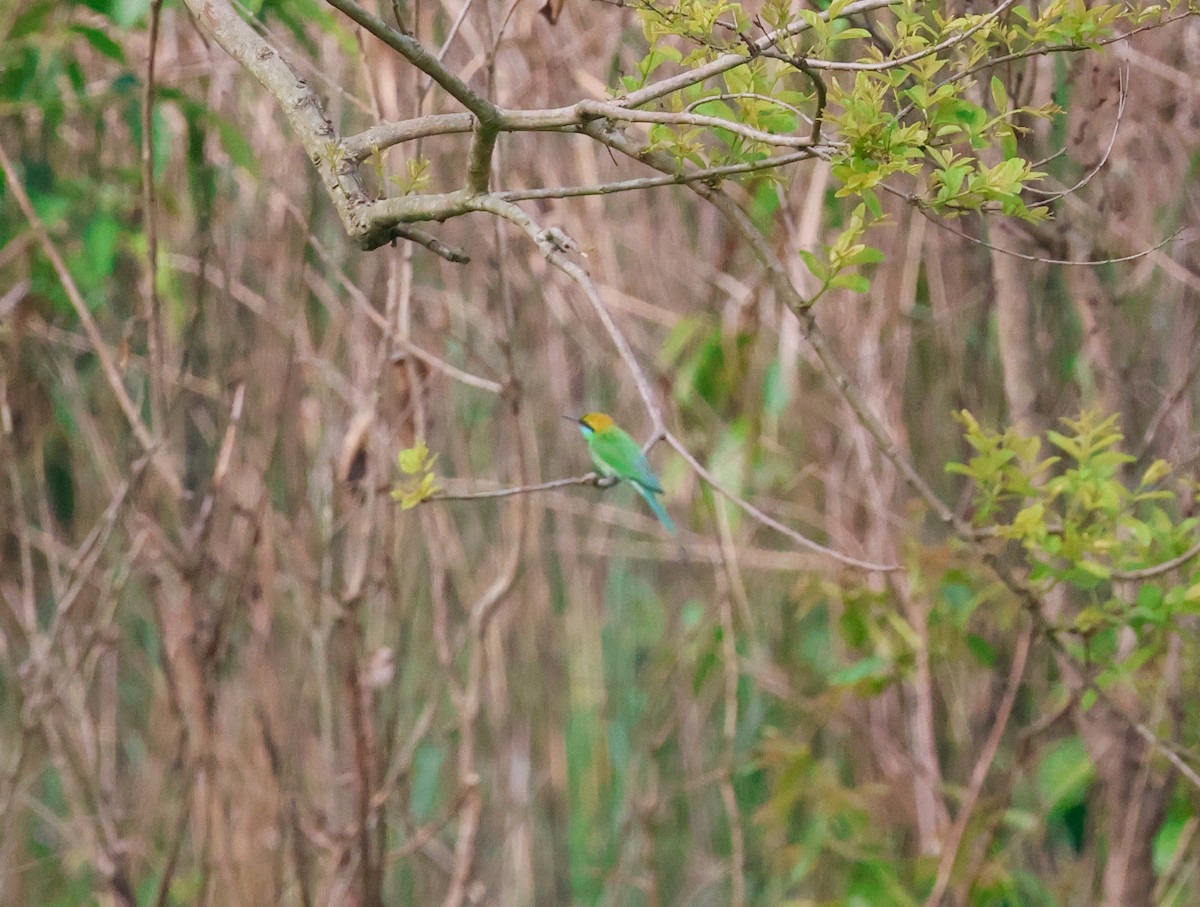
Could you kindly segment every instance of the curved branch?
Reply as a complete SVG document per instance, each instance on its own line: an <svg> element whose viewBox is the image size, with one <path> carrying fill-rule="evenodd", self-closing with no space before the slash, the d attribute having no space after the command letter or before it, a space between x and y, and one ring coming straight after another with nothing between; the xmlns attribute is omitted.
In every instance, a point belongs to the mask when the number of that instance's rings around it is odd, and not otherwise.
<svg viewBox="0 0 1200 907"><path fill-rule="evenodd" d="M718 117L699 114L636 110L627 108L621 104L587 100L575 104L573 109L584 119L599 117L621 121L666 125L695 126L722 130L752 141L784 147L804 148L813 145L812 137L800 137L771 133Z"/></svg>
<svg viewBox="0 0 1200 907"><path fill-rule="evenodd" d="M1176 557L1162 563L1150 567L1129 571L1113 570L1111 575L1114 579L1132 581L1144 580L1156 577L1169 572L1181 566L1200 555L1200 541Z"/></svg>
<svg viewBox="0 0 1200 907"><path fill-rule="evenodd" d="M745 52L724 54L708 64L660 81L628 94L620 102L624 107L638 107L716 76L742 65L778 44L783 39L797 36L810 29L809 23L804 19L768 33L750 44ZM895 0L859 0L845 6L838 14L838 18L845 18L855 14L885 8L895 4ZM828 20L828 10L817 14L823 19Z"/></svg>
<svg viewBox="0 0 1200 907"><path fill-rule="evenodd" d="M365 161L373 152L399 144L423 138L443 135L469 133L473 131L478 121L471 113L433 114L397 122L387 121L378 123L344 140L343 145L347 159L357 162Z"/></svg>
<svg viewBox="0 0 1200 907"><path fill-rule="evenodd" d="M638 178L586 186L554 187L539 189L498 191L494 194L503 200L513 202L530 200L602 195L704 181L716 181L725 177L772 169L803 160L811 159L815 153L810 150L802 150L757 161L706 168L670 175Z"/></svg>
<svg viewBox="0 0 1200 907"><path fill-rule="evenodd" d="M1026 187L1027 191L1046 196L1039 201L1039 205L1051 203L1074 193L1086 186L1106 165L1115 146L1129 94L1129 70L1127 65L1119 74L1119 82L1118 105L1110 139L1100 161L1074 185L1067 189L1054 192L1046 192L1033 187Z"/></svg>
<svg viewBox="0 0 1200 907"><path fill-rule="evenodd" d="M799 67L820 70L862 72L879 72L897 68L951 48L961 43L998 17L1014 4L1017 0L1005 0L1002 4L966 30L932 46L899 58L872 63L831 61L809 58L799 58L784 54L777 54L769 50L764 50L762 54L791 62Z"/></svg>
<svg viewBox="0 0 1200 907"><path fill-rule="evenodd" d="M1153 246L1125 256L1098 260L1053 259L997 246L987 241L970 235L951 226L931 214L920 206L916 205L917 210L928 220L940 228L970 242L1001 254L1036 263L1072 267L1094 267L1137 260L1155 253L1178 238L1185 228L1178 229Z"/></svg>
<svg viewBox="0 0 1200 907"><path fill-rule="evenodd" d="M307 83L277 51L239 16L227 0L184 0L200 29L260 82L275 98L325 186L348 232L354 237L360 233L356 209L367 201L368 195L353 163L346 159L338 132L325 113L319 98Z"/></svg>
<svg viewBox="0 0 1200 907"><path fill-rule="evenodd" d="M402 238L420 245L447 261L457 264L465 264L470 262L470 257L460 249L452 247L434 235L415 227L401 224L397 224L392 228L392 232L396 238Z"/></svg>
<svg viewBox="0 0 1200 907"><path fill-rule="evenodd" d="M327 0L327 2L390 47L439 84L442 88L476 116L482 124L493 124L499 120L500 108L472 89L432 53L412 36L395 30L379 17L361 7L352 0Z"/></svg>

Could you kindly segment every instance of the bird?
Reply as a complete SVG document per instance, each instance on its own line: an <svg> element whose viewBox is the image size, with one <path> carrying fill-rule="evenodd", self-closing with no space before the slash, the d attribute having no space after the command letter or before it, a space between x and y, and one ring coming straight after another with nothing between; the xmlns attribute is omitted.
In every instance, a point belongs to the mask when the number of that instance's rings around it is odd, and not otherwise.
<svg viewBox="0 0 1200 907"><path fill-rule="evenodd" d="M670 533L676 533L675 525L657 496L663 494L662 486L637 442L605 413L593 412L576 419L570 415L564 417L577 423L588 446L591 457L597 469L602 475L629 482L642 497Z"/></svg>

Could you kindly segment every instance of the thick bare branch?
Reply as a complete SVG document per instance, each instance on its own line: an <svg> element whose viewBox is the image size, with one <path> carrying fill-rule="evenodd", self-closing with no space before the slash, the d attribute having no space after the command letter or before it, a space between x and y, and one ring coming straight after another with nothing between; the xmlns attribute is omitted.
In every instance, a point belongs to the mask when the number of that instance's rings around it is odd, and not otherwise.
<svg viewBox="0 0 1200 907"><path fill-rule="evenodd" d="M281 54L242 19L227 0L185 0L201 30L256 78L276 100L317 171L348 233L355 238L363 232L357 211L369 198L353 161L347 156L339 134L327 115L317 95Z"/></svg>

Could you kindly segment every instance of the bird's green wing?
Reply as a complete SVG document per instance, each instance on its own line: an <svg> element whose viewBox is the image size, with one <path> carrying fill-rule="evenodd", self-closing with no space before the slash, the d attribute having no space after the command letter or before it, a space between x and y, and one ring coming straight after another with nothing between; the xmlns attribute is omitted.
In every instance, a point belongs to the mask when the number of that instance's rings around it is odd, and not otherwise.
<svg viewBox="0 0 1200 907"><path fill-rule="evenodd" d="M637 443L630 435L614 426L593 435L590 440L592 456L601 470L636 483L655 493L662 493L662 486L651 470L650 464Z"/></svg>

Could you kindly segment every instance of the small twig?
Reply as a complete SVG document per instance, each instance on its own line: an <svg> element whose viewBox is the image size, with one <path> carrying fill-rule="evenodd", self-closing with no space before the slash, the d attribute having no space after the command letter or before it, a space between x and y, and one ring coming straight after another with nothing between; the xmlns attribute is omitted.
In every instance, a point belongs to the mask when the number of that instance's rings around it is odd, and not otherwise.
<svg viewBox="0 0 1200 907"><path fill-rule="evenodd" d="M750 45L745 52L724 54L707 64L662 80L630 93L621 100L622 104L629 107L639 107L665 96L703 82L739 66L743 66L756 56L776 45L783 39L797 36L812 28L807 20L798 20L765 35ZM855 14L884 8L894 5L895 0L860 0L849 4L839 12L838 18L846 18ZM827 21L829 17L828 9L817 13L820 18Z"/></svg>
<svg viewBox="0 0 1200 907"><path fill-rule="evenodd" d="M57 602L54 614L45 634L49 644L53 645L76 600L94 574L101 555L129 495L140 482L148 464L148 457L144 457L130 467L130 476L121 486L113 497L102 516L92 528L78 549L67 570L72 577L71 584Z"/></svg>
<svg viewBox="0 0 1200 907"><path fill-rule="evenodd" d="M449 94L475 115L483 123L493 123L498 120L500 111L497 106L470 88L462 79L412 36L398 31L390 26L383 20L351 0L327 0L327 2L386 44L435 81Z"/></svg>
<svg viewBox="0 0 1200 907"><path fill-rule="evenodd" d="M229 418L209 484L209 489L202 502L190 529L186 530L187 549L194 557L190 567L197 570L204 561L208 539L213 526L213 516L216 500L229 469L238 428L244 409L245 385L242 381L236 387L229 409Z"/></svg>
<svg viewBox="0 0 1200 907"><path fill-rule="evenodd" d="M392 363L400 363L407 353L430 367L465 385L477 388L499 396L503 391L503 387L499 382L469 373L446 362L418 346L406 337L398 333L391 338L403 348L403 352L394 354L391 358Z"/></svg>
<svg viewBox="0 0 1200 907"><path fill-rule="evenodd" d="M1034 625L1030 624L1023 631L1017 643L1004 692L987 739L973 769L968 787L962 798L956 819L944 843L933 889L926 901L926 907L938 907L949 883L963 837L985 782L998 753L1000 743L1011 716L1016 697L1021 685L1035 633Z"/></svg>
<svg viewBox="0 0 1200 907"><path fill-rule="evenodd" d="M440 257L452 263L461 264L469 263L471 259L465 252L460 249L450 246L434 235L423 230L409 225L397 224L392 230L394 236L419 244Z"/></svg>
<svg viewBox="0 0 1200 907"><path fill-rule="evenodd" d="M1137 260L1153 254L1172 242L1183 232L1185 228L1178 229L1152 247L1126 256L1096 260L1052 259L997 246L987 241L970 235L953 227L936 217L919 205L914 206L930 221L941 229L977 245L981 246L997 253L1040 264L1079 267L1095 267ZM916 201L910 196L905 196L911 203Z"/></svg>
<svg viewBox="0 0 1200 907"><path fill-rule="evenodd" d="M449 49L456 37L475 0L465 0L460 10L436 55L436 60L440 62L444 60ZM425 72L418 87L417 108L419 108L433 82L432 74Z"/></svg>
<svg viewBox="0 0 1200 907"><path fill-rule="evenodd" d="M967 79L981 71L1026 58L1056 53L1078 53L1126 41L1139 33L1164 26L1195 14L1191 9L1185 8L1183 12L1162 19L1156 22L1150 22L1121 33L1104 38L1088 44L1066 44L1039 46L986 59L967 69L954 74L939 82L935 83L936 87Z"/></svg>
<svg viewBox="0 0 1200 907"><path fill-rule="evenodd" d="M757 100L783 108L793 113L806 122L812 123L814 119L793 105L771 96L753 92L726 92L699 98L691 102L685 107L683 112L688 113L705 104L718 101L745 99Z"/></svg>
<svg viewBox="0 0 1200 907"><path fill-rule="evenodd" d="M27 279L22 279L15 282L7 291L0 295L0 321L2 321L13 313L16 308L28 295L33 283Z"/></svg>
<svg viewBox="0 0 1200 907"><path fill-rule="evenodd" d="M176 876L182 846L191 822L194 817L191 805L195 782L201 767L200 760L192 759L188 768L181 795L177 800L179 811L169 839L166 858L159 883L155 900L155 907L165 907L169 904L172 884Z"/></svg>
<svg viewBox="0 0 1200 907"><path fill-rule="evenodd" d="M1200 541L1178 556L1160 564L1145 568L1129 571L1114 570L1111 574L1112 578L1119 580L1136 581L1153 578L1169 572L1183 565L1200 554Z"/></svg>
<svg viewBox="0 0 1200 907"><path fill-rule="evenodd" d="M162 4L163 0L153 0L150 6L147 72L143 93L141 122L142 130L141 152L143 191L143 214L147 244L148 293L149 309L146 316L148 364L152 425L161 432L164 415L164 350L165 338L162 326L161 300L158 289L158 245L156 189L154 176L155 134L153 117L156 82L156 60Z"/></svg>
<svg viewBox="0 0 1200 907"><path fill-rule="evenodd" d="M812 150L802 150L779 155L762 160L700 169L669 175L645 177L586 186L556 187L522 190L507 190L494 193L499 198L513 202L530 200L602 195L704 181L714 181L727 177L775 168L814 157Z"/></svg>
<svg viewBox="0 0 1200 907"><path fill-rule="evenodd" d="M425 847L435 835L460 813L468 797L477 795L478 779L472 784L464 785L451 803L440 816L416 829L402 846L386 852L385 859L389 861L406 857Z"/></svg>
<svg viewBox="0 0 1200 907"><path fill-rule="evenodd" d="M802 61L806 67L821 70L860 72L874 72L887 71L912 63L960 44L1001 15L1017 1L1015 0L1004 0L1004 2L969 28L939 43L902 57L873 63L833 61L808 58L788 58L786 54L780 56L789 62ZM766 56L775 56L768 47L761 52ZM841 14L848 15L848 9Z"/></svg>
<svg viewBox="0 0 1200 907"><path fill-rule="evenodd" d="M1129 94L1129 71L1128 66L1120 72L1118 99L1118 106L1110 139L1100 161L1075 184L1067 189L1054 192L1045 192L1034 187L1026 187L1027 191L1046 196L1038 202L1039 205L1051 203L1074 193L1086 186L1106 165L1115 146Z"/></svg>
<svg viewBox="0 0 1200 907"><path fill-rule="evenodd" d="M1192 361L1186 373L1166 397L1162 401L1147 425L1143 435L1136 455L1139 460L1146 455L1164 421L1170 412L1182 399L1188 388L1200 371L1200 357L1192 357ZM1195 345L1195 339L1193 335L1193 348Z"/></svg>
<svg viewBox="0 0 1200 907"><path fill-rule="evenodd" d="M718 117L691 113L677 113L666 111L653 111L627 108L623 104L591 100L582 100L574 108L584 119L601 117L618 121L652 124L707 127L728 132L755 142L785 147L810 147L813 143L811 137L800 137L769 132Z"/></svg>

